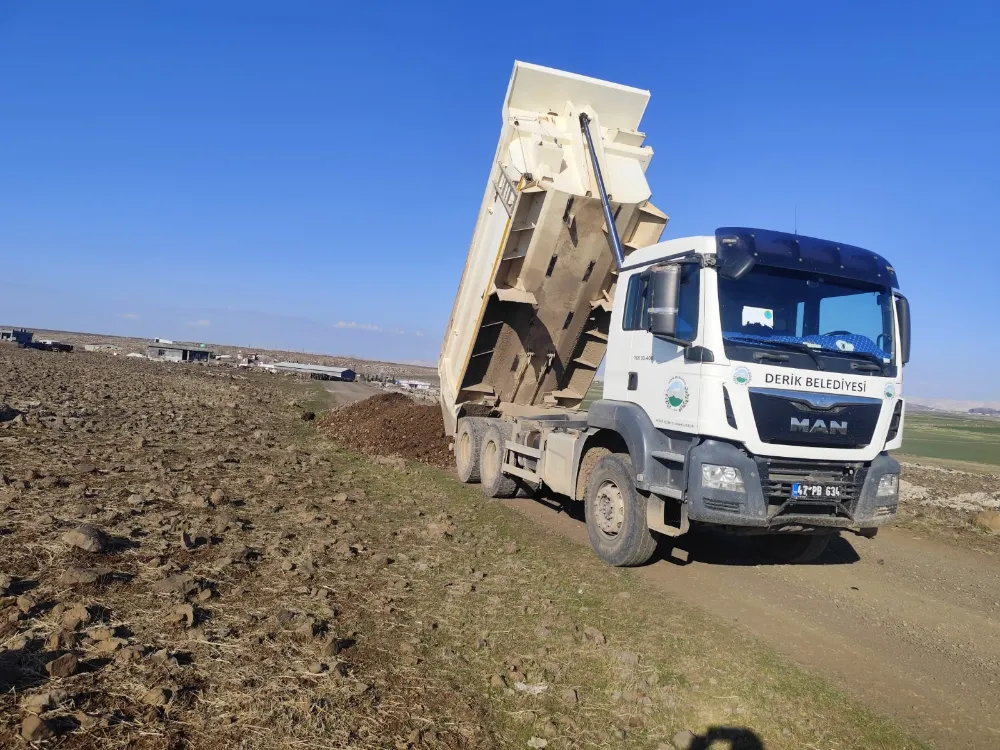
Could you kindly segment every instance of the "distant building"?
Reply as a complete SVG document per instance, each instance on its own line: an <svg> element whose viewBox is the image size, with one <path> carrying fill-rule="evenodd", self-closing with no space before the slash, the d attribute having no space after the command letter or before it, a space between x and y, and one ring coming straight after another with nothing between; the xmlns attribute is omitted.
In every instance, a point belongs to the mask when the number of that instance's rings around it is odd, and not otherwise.
<svg viewBox="0 0 1000 750"><path fill-rule="evenodd" d="M167 343L160 341L148 345L147 350L148 359L178 362L208 362L214 353L203 344Z"/></svg>
<svg viewBox="0 0 1000 750"><path fill-rule="evenodd" d="M88 352L100 352L104 351L113 352L117 352L121 350L121 347L113 344L88 344L84 346L84 350Z"/></svg>
<svg viewBox="0 0 1000 750"><path fill-rule="evenodd" d="M4 328L6 329L0 329L0 341L5 341L15 343L22 347L30 345L33 338L33 332L23 329Z"/></svg>
<svg viewBox="0 0 1000 750"><path fill-rule="evenodd" d="M267 368L277 372L284 372L310 375L314 379L352 382L356 380L356 372L348 368L345 368L289 362L278 362Z"/></svg>
<svg viewBox="0 0 1000 750"><path fill-rule="evenodd" d="M68 353L73 352L74 348L72 345L49 339L43 339L28 345L32 348L40 350L58 352L63 352Z"/></svg>
<svg viewBox="0 0 1000 750"><path fill-rule="evenodd" d="M431 387L430 383L424 381L414 380L409 380L397 379L395 382L396 385L407 388L411 390L429 390Z"/></svg>

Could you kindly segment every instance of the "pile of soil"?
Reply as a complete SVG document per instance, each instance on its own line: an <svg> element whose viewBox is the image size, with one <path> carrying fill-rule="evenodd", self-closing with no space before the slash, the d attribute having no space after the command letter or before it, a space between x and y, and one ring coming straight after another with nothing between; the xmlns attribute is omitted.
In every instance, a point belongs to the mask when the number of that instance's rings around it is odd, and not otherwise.
<svg viewBox="0 0 1000 750"><path fill-rule="evenodd" d="M445 432L440 408L436 405L421 404L401 393L380 394L335 410L323 416L321 424L324 433L346 447L369 455L396 456L442 467L451 467L454 461Z"/></svg>

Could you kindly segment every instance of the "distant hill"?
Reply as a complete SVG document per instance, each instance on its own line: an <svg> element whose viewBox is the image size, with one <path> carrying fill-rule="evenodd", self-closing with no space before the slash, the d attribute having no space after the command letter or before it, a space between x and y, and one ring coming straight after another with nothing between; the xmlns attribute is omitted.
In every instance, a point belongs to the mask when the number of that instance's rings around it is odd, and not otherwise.
<svg viewBox="0 0 1000 750"><path fill-rule="evenodd" d="M993 408L987 407L978 407L969 409L969 414L992 415L996 416L1000 415L1000 409Z"/></svg>
<svg viewBox="0 0 1000 750"><path fill-rule="evenodd" d="M1000 410L1000 401L980 401L919 397L906 397L907 406L911 408L915 405L938 411L965 413L985 413L983 412L972 412L973 409L987 409Z"/></svg>

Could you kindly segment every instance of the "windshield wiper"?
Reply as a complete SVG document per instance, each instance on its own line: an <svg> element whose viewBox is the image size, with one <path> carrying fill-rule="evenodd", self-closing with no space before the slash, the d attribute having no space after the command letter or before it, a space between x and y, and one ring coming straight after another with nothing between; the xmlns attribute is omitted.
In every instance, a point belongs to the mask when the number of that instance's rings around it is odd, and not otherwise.
<svg viewBox="0 0 1000 750"><path fill-rule="evenodd" d="M878 371L880 374L885 375L885 363L876 355L868 352L854 351L841 352L852 357L859 357L871 361L876 367L871 367L865 364L858 362L852 362L851 365L853 369L872 372Z"/></svg>
<svg viewBox="0 0 1000 750"><path fill-rule="evenodd" d="M815 363L818 370L826 370L825 366L813 348L806 345L792 342L786 342L776 341L763 337L747 337L745 340L752 344L760 344L790 350L799 351L807 354Z"/></svg>

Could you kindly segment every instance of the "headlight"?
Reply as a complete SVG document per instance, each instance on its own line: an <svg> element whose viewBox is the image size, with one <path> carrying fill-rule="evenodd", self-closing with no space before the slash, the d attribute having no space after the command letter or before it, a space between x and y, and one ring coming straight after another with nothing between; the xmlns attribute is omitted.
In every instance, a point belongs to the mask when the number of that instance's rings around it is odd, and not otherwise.
<svg viewBox="0 0 1000 750"><path fill-rule="evenodd" d="M734 467L709 464L702 464L702 487L737 492L745 492L744 482L740 470Z"/></svg>
<svg viewBox="0 0 1000 750"><path fill-rule="evenodd" d="M898 496L899 474L886 474L880 478L876 493L876 497L883 498L894 497Z"/></svg>

